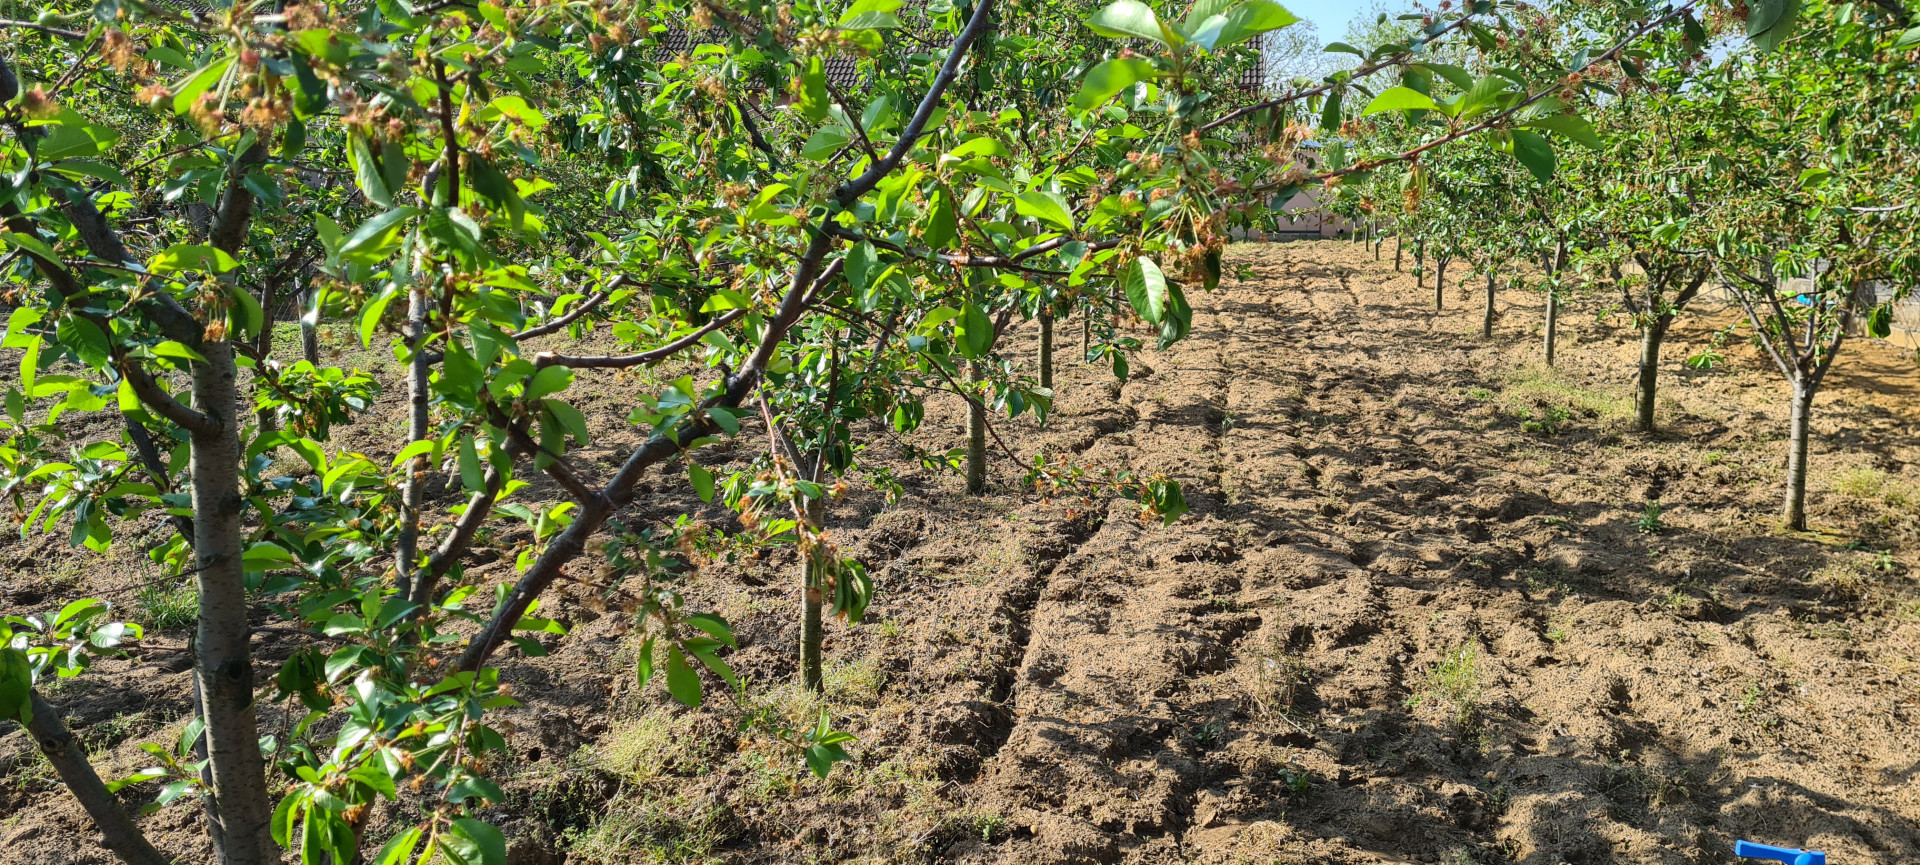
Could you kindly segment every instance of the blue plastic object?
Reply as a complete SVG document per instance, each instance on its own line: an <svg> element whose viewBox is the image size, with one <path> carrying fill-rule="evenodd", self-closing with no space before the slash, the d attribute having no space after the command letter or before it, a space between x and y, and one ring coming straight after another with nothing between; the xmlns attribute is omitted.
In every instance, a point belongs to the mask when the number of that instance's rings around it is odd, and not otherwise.
<svg viewBox="0 0 1920 865"><path fill-rule="evenodd" d="M1826 856L1824 852L1772 846L1741 840L1736 842L1734 853L1736 857L1774 860L1791 865L1826 865Z"/></svg>

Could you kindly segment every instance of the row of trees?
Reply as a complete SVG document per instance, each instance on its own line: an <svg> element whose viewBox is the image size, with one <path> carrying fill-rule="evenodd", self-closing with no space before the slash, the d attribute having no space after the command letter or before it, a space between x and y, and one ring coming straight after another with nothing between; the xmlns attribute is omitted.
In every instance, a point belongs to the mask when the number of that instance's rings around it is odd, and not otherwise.
<svg viewBox="0 0 1920 865"><path fill-rule="evenodd" d="M1360 202L1396 201L1391 223L1416 252L1415 272L1424 280L1424 258L1434 258L1435 303L1441 302L1447 264L1459 258L1486 280L1486 333L1491 336L1495 280L1532 276L1542 294L1545 360L1552 364L1558 301L1570 289L1601 287L1641 336L1634 391L1634 426L1652 431L1665 336L1697 297L1719 285L1746 312L1746 334L1776 366L1788 384L1790 412L1782 518L1791 530L1806 528L1806 482L1812 402L1850 331L1886 337L1893 304L1905 298L1914 280L1913 148L1914 48L1920 44L1915 11L1902 5L1808 2L1787 16L1778 3L1684 13L1683 26L1666 33L1664 52L1678 63L1657 63L1663 49L1643 42L1609 65L1593 60L1567 77L1592 127L1567 130L1582 146L1529 156L1536 143L1517 134L1510 141L1514 162L1490 161L1485 151L1458 148L1348 191L1344 206L1358 217ZM1543 33L1545 45L1518 44L1511 62L1524 63L1528 51L1573 51L1568 34L1611 21L1571 7ZM1419 137L1437 119L1411 116L1374 134ZM1715 49L1740 36L1750 37L1759 51Z"/></svg>
<svg viewBox="0 0 1920 865"><path fill-rule="evenodd" d="M1255 38L1295 22L1271 0L1199 0L1187 9L1051 0L801 2L666 0L651 3L321 2L222 5L205 15L129 0L51 4L35 22L8 22L2 243L20 377L7 391L0 480L30 533L58 529L95 551L127 545L130 521L163 518L171 539L148 552L196 585L195 720L150 771L104 782L39 689L141 634L94 599L0 623L0 715L24 723L124 862L165 863L115 794L130 783L162 783L160 801L201 804L214 860L235 865L281 861L502 862L504 839L473 814L502 795L481 769L505 741L488 718L514 701L497 684L500 650L536 655L565 624L537 614L541 598L585 556L604 564L587 584L640 623L639 676L692 705L712 682L735 687L726 621L684 608L687 520L630 526L616 521L650 468L684 475L686 497L728 507L734 543L796 548L799 680L817 689L826 621L859 622L876 586L823 529L840 478L867 477L861 453L882 426L912 432L933 393L956 393L969 404L967 448L929 456L984 494L993 451L1018 459L990 420L1050 410L1055 322L1080 320L1084 357L1126 375L1129 353L1188 334L1191 293L1215 286L1229 229L1261 222L1302 188L1397 189L1406 228L1449 199L1448 159L1481 167L1480 184L1547 183L1567 146L1594 143L1586 112L1612 110L1596 68L1679 80L1701 44L1692 3L1657 10L1618 0L1557 23L1532 4L1485 1L1405 17L1374 46L1333 45L1358 65L1264 95L1234 89ZM573 404L595 371L666 365L685 373L657 393L625 393L645 440L601 474L577 453L607 432ZM398 388L276 348L275 315L296 297L307 335L321 319L344 319L406 367ZM1170 479L1044 461L1028 468L1027 483L1128 497L1168 521L1187 507ZM405 443L389 453L357 454L332 442L333 428L383 401L405 405ZM534 537L509 585L468 572L481 531L522 521ZM825 716L802 729L766 728L825 775L849 738ZM689 453L730 438L767 443L749 469L719 478ZM263 618L326 641L265 666L251 646ZM1477 250L1462 223L1435 217L1420 248L1442 261ZM105 412L119 432L67 445L74 417ZM1000 350L1009 330L1040 330L1037 364ZM586 353L576 341L601 324L627 345L623 354ZM261 737L263 706L298 719L286 740ZM1542 205L1586 207L1572 190L1528 195ZM1885 43L1889 26L1865 13L1852 26ZM1810 4L1774 26L1836 12Z"/></svg>

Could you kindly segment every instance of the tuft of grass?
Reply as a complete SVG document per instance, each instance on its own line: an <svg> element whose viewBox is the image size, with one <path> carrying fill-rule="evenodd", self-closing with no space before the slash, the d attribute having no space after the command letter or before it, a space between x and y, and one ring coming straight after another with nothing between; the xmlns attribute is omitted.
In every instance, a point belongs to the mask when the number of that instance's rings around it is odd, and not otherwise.
<svg viewBox="0 0 1920 865"><path fill-rule="evenodd" d="M1236 670L1236 675L1254 709L1264 715L1282 714L1291 711L1299 689L1308 680L1305 663L1288 652L1285 642L1276 635L1245 657Z"/></svg>
<svg viewBox="0 0 1920 865"><path fill-rule="evenodd" d="M1477 645L1469 642L1448 653L1442 662L1429 671L1423 683L1407 701L1409 708L1417 709L1425 705L1434 705L1447 708L1452 726L1459 732L1469 732L1477 727L1481 717L1482 675L1478 665Z"/></svg>
<svg viewBox="0 0 1920 865"><path fill-rule="evenodd" d="M1871 499L1878 498L1886 488L1888 479L1884 472L1873 468L1861 467L1843 471L1833 479L1831 487L1834 492L1858 499Z"/></svg>
<svg viewBox="0 0 1920 865"><path fill-rule="evenodd" d="M827 663L823 672L823 685L828 698L837 703L870 707L878 704L888 682L888 673L880 667L879 658L870 655L857 660L835 660Z"/></svg>
<svg viewBox="0 0 1920 865"><path fill-rule="evenodd" d="M1517 370L1511 374L1501 394L1501 401L1510 406L1543 404L1563 406L1571 415L1608 420L1623 420L1631 415L1631 401L1625 396L1584 387L1574 382L1558 369L1541 365L1532 365Z"/></svg>
<svg viewBox="0 0 1920 865"><path fill-rule="evenodd" d="M133 619L149 629L163 632L184 630L196 624L198 612L198 594L192 587L183 583L161 582L140 586L133 595Z"/></svg>
<svg viewBox="0 0 1920 865"><path fill-rule="evenodd" d="M739 822L725 804L708 801L696 801L689 795L666 795L650 792L624 795L606 804L605 815L586 828L569 833L563 841L568 848L567 861L586 863L655 863L669 865L710 862L715 851L731 841L739 833Z"/></svg>
<svg viewBox="0 0 1920 865"><path fill-rule="evenodd" d="M701 720L693 713L679 713L665 706L653 706L623 725L619 725L588 753L588 762L596 768L631 783L644 784L664 777L683 777L701 774L711 768L717 750L711 741L699 735L703 727Z"/></svg>

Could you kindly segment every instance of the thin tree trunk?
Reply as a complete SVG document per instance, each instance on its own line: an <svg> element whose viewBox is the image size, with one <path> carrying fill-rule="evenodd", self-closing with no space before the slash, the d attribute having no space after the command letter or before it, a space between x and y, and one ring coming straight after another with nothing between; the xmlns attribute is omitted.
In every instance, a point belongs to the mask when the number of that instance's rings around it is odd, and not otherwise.
<svg viewBox="0 0 1920 865"><path fill-rule="evenodd" d="M1557 313L1559 304L1554 281L1549 280L1546 287L1546 307L1544 331L1544 347L1545 361L1548 366L1552 366L1554 362L1557 333Z"/></svg>
<svg viewBox="0 0 1920 865"><path fill-rule="evenodd" d="M1436 268L1435 272L1436 280L1434 286L1434 299L1436 312L1444 309L1444 302L1445 274L1449 258L1436 258Z"/></svg>
<svg viewBox="0 0 1920 865"><path fill-rule="evenodd" d="M1090 363L1090 342L1092 310L1090 306L1084 311L1083 318L1081 364Z"/></svg>
<svg viewBox="0 0 1920 865"><path fill-rule="evenodd" d="M811 553L803 553L801 560L802 617L799 656L801 681L804 688L815 693L823 691L823 595L820 566ZM817 528L825 521L825 499L813 499L806 505L807 519Z"/></svg>
<svg viewBox="0 0 1920 865"><path fill-rule="evenodd" d="M1783 515L1786 528L1793 531L1805 531L1807 527L1805 506L1810 424L1813 399L1818 387L1804 372L1791 383L1793 392L1790 413L1789 450L1787 462L1787 479Z"/></svg>
<svg viewBox="0 0 1920 865"><path fill-rule="evenodd" d="M1485 296L1485 304L1483 320L1483 338L1492 338L1496 312L1495 308L1496 296L1496 276L1490 271L1487 276Z"/></svg>
<svg viewBox="0 0 1920 865"><path fill-rule="evenodd" d="M1654 417L1660 347L1666 332L1672 320L1670 316L1660 316L1642 329L1639 367L1634 399L1635 411L1635 430L1641 432L1652 432L1656 429Z"/></svg>
<svg viewBox="0 0 1920 865"><path fill-rule="evenodd" d="M1396 245L1396 252L1394 260L1394 264L1396 272L1401 272L1405 242L1398 234L1395 235Z"/></svg>
<svg viewBox="0 0 1920 865"><path fill-rule="evenodd" d="M409 400L409 433L407 443L428 438L430 393L429 371L424 352L428 299L426 287L416 284L410 292L408 338L411 347L408 382ZM396 553L398 587L402 597L411 596L417 561L419 528L424 501L427 470L425 455L409 460L408 473L402 489L402 503Z"/></svg>
<svg viewBox="0 0 1920 865"><path fill-rule="evenodd" d="M304 358L315 367L319 365L318 323L319 313L313 306L317 300L318 290L310 283L303 294L301 326L302 349Z"/></svg>
<svg viewBox="0 0 1920 865"><path fill-rule="evenodd" d="M31 693L32 720L28 725L29 734L51 764L63 783L74 795L102 834L104 845L129 865L168 865L169 859L155 849L130 818L113 793L109 792L90 762L84 750L61 719L60 711L41 697L37 691Z"/></svg>
<svg viewBox="0 0 1920 865"><path fill-rule="evenodd" d="M984 403L976 393L968 402L966 473L966 488L968 493L981 494L985 492L986 478L986 420ZM973 361L969 368L969 381L976 383L982 381L985 374L980 361Z"/></svg>
<svg viewBox="0 0 1920 865"><path fill-rule="evenodd" d="M1038 356L1039 374L1040 387L1051 390L1053 386L1053 317L1050 310L1042 309L1039 316L1040 331Z"/></svg>
<svg viewBox="0 0 1920 865"><path fill-rule="evenodd" d="M268 830L274 802L267 791L256 716L249 615L242 563L242 510L236 369L232 343L208 341L201 348L206 361L194 363L192 381L194 407L209 419L212 429L192 433L191 493L195 522L196 579L200 602L195 648L195 680L200 693L218 820L209 824L216 854L221 865L266 865L280 860Z"/></svg>

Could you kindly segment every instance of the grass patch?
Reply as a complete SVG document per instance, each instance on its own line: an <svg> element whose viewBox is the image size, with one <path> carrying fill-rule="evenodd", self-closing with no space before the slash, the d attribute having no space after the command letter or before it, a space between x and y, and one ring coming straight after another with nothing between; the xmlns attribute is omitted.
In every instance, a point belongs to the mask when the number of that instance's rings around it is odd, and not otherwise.
<svg viewBox="0 0 1920 865"><path fill-rule="evenodd" d="M1478 666L1478 647L1470 642L1448 653L1442 661L1428 672L1424 680L1407 702L1408 708L1415 709L1430 705L1444 708L1454 729L1461 732L1468 732L1478 727L1481 716L1482 674Z"/></svg>
<svg viewBox="0 0 1920 865"><path fill-rule="evenodd" d="M1585 387L1574 382L1557 369L1533 364L1509 373L1500 391L1491 398L1506 415L1520 421L1523 431L1543 435L1560 435L1580 419L1621 422L1631 415L1631 401L1625 396Z"/></svg>
<svg viewBox="0 0 1920 865"><path fill-rule="evenodd" d="M133 594L133 619L149 629L164 632L185 630L196 624L198 612L198 595L194 588L183 583L163 582L142 585Z"/></svg>

